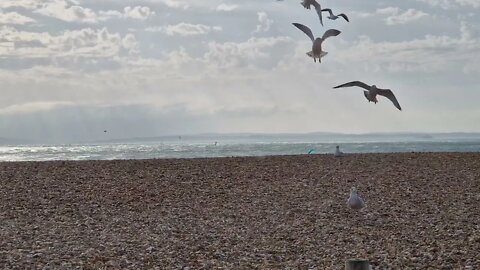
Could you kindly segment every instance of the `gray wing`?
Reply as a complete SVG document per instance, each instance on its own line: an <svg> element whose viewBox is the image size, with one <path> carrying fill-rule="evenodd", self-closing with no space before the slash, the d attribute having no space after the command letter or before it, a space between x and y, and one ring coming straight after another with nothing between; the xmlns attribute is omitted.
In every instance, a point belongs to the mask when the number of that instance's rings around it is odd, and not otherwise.
<svg viewBox="0 0 480 270"><path fill-rule="evenodd" d="M371 87L368 85L362 82L358 81L354 81L343 84L333 87L333 88L337 89L335 88L351 87L356 86L361 87L367 90L370 90Z"/></svg>
<svg viewBox="0 0 480 270"><path fill-rule="evenodd" d="M392 102L395 106L397 109L402 110L400 105L392 91L389 89L379 89L379 90L378 94L383 96L387 98L392 101Z"/></svg>
<svg viewBox="0 0 480 270"><path fill-rule="evenodd" d="M329 12L330 16L334 16L332 10L328 8L324 8L326 9L322 9L322 12Z"/></svg>
<svg viewBox="0 0 480 270"><path fill-rule="evenodd" d="M291 23L300 30L304 32L307 36L309 36L312 41L312 43L315 39L311 30L306 26L299 23Z"/></svg>
<svg viewBox="0 0 480 270"><path fill-rule="evenodd" d="M322 41L323 41L328 38L334 36L338 36L341 32L341 31L334 29L330 29L328 30L324 33L322 37Z"/></svg>
<svg viewBox="0 0 480 270"><path fill-rule="evenodd" d="M347 16L348 15L346 15L343 13L336 15L339 16L343 17L348 23L349 21L349 20Z"/></svg>
<svg viewBox="0 0 480 270"><path fill-rule="evenodd" d="M312 5L314 6L317 13L319 17L320 23L323 27L322 11L321 6L317 1L313 1Z"/></svg>

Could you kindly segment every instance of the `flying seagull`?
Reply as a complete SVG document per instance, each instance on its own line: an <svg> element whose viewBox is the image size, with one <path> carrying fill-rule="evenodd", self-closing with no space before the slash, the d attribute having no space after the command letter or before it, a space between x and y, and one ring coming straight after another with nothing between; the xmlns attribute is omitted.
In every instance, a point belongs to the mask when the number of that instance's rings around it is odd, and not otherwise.
<svg viewBox="0 0 480 270"><path fill-rule="evenodd" d="M351 190L350 196L347 201L348 206L353 209L358 210L359 210L365 207L365 204L363 200L358 196L357 191L355 187L352 187Z"/></svg>
<svg viewBox="0 0 480 270"><path fill-rule="evenodd" d="M322 51L322 44L326 39L330 37L340 35L341 31L334 29L330 29L326 31L325 32L321 38L315 38L313 35L311 29L306 26L299 23L293 23L293 25L305 33L312 41L313 42L312 47L312 51L308 52L307 51L307 55L313 58L315 63L317 58L319 59L319 63L321 63L321 58L324 56L328 54L328 52L326 52Z"/></svg>
<svg viewBox="0 0 480 270"><path fill-rule="evenodd" d="M327 8L320 10L323 12L329 12L330 15L326 18L332 19L330 20L335 20L339 18L340 17L344 18L348 23L349 21L349 20L347 16L343 13L335 15L333 13L331 9Z"/></svg>
<svg viewBox="0 0 480 270"><path fill-rule="evenodd" d="M378 88L374 85L370 86L362 82L358 81L354 81L333 87L334 88L350 87L355 86L361 87L367 90L368 91L364 91L364 94L368 101L371 102L377 103L378 101L376 97L378 95L384 96L392 101L396 108L400 110L402 110L400 105L392 91L389 89L382 89Z"/></svg>
<svg viewBox="0 0 480 270"><path fill-rule="evenodd" d="M321 5L315 0L304 0L300 3L307 9L310 9L312 4L314 6L317 13L319 17L320 23L323 27L322 12Z"/></svg>

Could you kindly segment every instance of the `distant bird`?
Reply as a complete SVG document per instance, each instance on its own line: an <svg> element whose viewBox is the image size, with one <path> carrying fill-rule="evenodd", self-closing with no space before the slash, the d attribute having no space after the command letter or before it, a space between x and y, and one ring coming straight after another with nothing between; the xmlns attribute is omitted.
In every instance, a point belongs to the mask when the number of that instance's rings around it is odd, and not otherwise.
<svg viewBox="0 0 480 270"><path fill-rule="evenodd" d="M322 10L321 5L315 0L304 0L300 3L307 9L311 9L312 4L314 6L317 13L319 17L320 23L323 27Z"/></svg>
<svg viewBox="0 0 480 270"><path fill-rule="evenodd" d="M393 102L394 106L400 110L402 110L400 105L392 91L389 89L384 89L378 88L374 85L370 86L362 82L358 81L353 81L348 83L347 83L333 87L334 89L339 88L356 86L361 87L367 90L368 91L363 91L365 96L369 102L373 102L376 104L378 101L376 97L378 95L384 96L385 97L389 99Z"/></svg>
<svg viewBox="0 0 480 270"><path fill-rule="evenodd" d="M331 9L327 8L320 10L323 12L328 12L329 14L330 15L326 18L332 19L330 20L335 20L339 18L340 17L344 18L348 23L349 21L349 20L347 16L343 13L342 13L335 15L333 13Z"/></svg>
<svg viewBox="0 0 480 270"><path fill-rule="evenodd" d="M357 191L355 187L352 187L351 190L350 196L347 201L348 206L353 209L358 210L359 210L365 207L365 204L363 200L358 196Z"/></svg>
<svg viewBox="0 0 480 270"><path fill-rule="evenodd" d="M104 130L104 133L107 133L107 130Z"/></svg>
<svg viewBox="0 0 480 270"><path fill-rule="evenodd" d="M335 157L341 157L343 154L343 152L341 152L338 145L336 147L335 155L334 153Z"/></svg>
<svg viewBox="0 0 480 270"><path fill-rule="evenodd" d="M306 26L299 23L293 23L293 25L306 34L312 41L312 51L308 52L307 51L307 55L313 58L315 63L317 58L319 59L319 63L321 63L321 58L328 54L328 52L326 52L322 51L322 43L328 38L334 36L338 36L341 32L341 31L334 29L330 29L325 32L321 38L315 38L313 35L312 31Z"/></svg>

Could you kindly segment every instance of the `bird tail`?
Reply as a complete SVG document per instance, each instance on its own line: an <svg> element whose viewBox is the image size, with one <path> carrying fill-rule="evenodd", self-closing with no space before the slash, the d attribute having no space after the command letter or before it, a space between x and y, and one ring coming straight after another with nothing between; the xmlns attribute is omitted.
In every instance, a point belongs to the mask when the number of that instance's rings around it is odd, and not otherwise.
<svg viewBox="0 0 480 270"><path fill-rule="evenodd" d="M314 57L313 51L310 51L305 54L312 58ZM327 52L321 52L320 57L321 58L327 55L329 53Z"/></svg>

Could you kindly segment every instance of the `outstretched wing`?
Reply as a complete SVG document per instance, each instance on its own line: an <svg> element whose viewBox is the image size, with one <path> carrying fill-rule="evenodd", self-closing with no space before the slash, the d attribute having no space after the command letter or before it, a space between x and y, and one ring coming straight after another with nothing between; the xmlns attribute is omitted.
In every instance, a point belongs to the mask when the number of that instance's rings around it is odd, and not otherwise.
<svg viewBox="0 0 480 270"><path fill-rule="evenodd" d="M319 17L320 23L323 27L322 11L321 5L316 1L314 0L312 4L314 6L317 13Z"/></svg>
<svg viewBox="0 0 480 270"><path fill-rule="evenodd" d="M395 106L397 109L402 110L400 105L392 91L389 89L379 89L379 90L378 94L388 98L388 99L392 101L392 102Z"/></svg>
<svg viewBox="0 0 480 270"><path fill-rule="evenodd" d="M323 11L321 12L327 12L331 15L329 16L334 16L332 10L330 8L326 8L321 10Z"/></svg>
<svg viewBox="0 0 480 270"><path fill-rule="evenodd" d="M343 17L347 22L349 22L349 19L346 14L342 13L337 15L337 16Z"/></svg>
<svg viewBox="0 0 480 270"><path fill-rule="evenodd" d="M335 88L351 87L356 86L361 87L367 90L370 90L370 86L362 82L358 81L353 81L344 84L333 87L333 88L337 89Z"/></svg>
<svg viewBox="0 0 480 270"><path fill-rule="evenodd" d="M341 31L334 29L330 29L328 30L324 33L322 37L322 41L326 41L324 40L326 39L333 36L338 36L341 32Z"/></svg>
<svg viewBox="0 0 480 270"><path fill-rule="evenodd" d="M299 23L291 23L300 30L304 32L312 41L312 43L315 39L311 30L306 26Z"/></svg>

